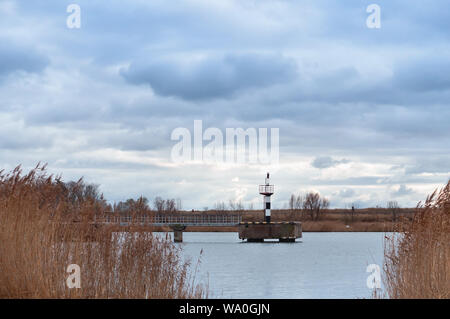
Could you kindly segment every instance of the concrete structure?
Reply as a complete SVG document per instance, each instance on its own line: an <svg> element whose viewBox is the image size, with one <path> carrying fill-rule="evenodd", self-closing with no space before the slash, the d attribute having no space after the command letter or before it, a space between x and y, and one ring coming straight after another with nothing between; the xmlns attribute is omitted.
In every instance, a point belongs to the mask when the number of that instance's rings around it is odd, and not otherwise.
<svg viewBox="0 0 450 319"><path fill-rule="evenodd" d="M269 222L271 223L263 222L241 222L239 226L239 238L243 240L247 240L249 242L264 242L265 239L276 239L282 242L295 242L296 239L302 237L302 228L300 222Z"/></svg>
<svg viewBox="0 0 450 319"><path fill-rule="evenodd" d="M259 185L259 193L264 196L264 207L265 217L264 222L241 222L239 226L239 238L251 242L262 242L266 239L277 239L281 242L295 242L296 239L302 237L302 232L301 223L297 222L271 222L271 196L274 192L274 185L270 185L270 175L267 173L264 185Z"/></svg>
<svg viewBox="0 0 450 319"><path fill-rule="evenodd" d="M274 186L270 184L270 177L268 172L264 184L259 186L259 193L264 196L264 220L260 222L242 222L242 216L239 214L235 215L223 214L224 215L214 214L166 214L144 213L131 215L127 213L107 213L97 217L92 223L96 226L106 226L112 232L118 232L122 231L133 232L141 232L166 231L173 232L173 237L175 242L183 242L183 231L201 231L202 226L210 231L213 226L215 231L239 231L239 238L251 242L261 242L267 239L276 239L282 242L294 242L296 238L302 238L302 230L301 223L297 222L271 222L271 196L274 192Z"/></svg>
<svg viewBox="0 0 450 319"><path fill-rule="evenodd" d="M293 242L297 238L302 238L302 232L301 223L297 222L243 222L240 215L187 215L144 216L110 216L99 218L91 222L93 227L92 231L127 232L151 232L156 231L173 232L173 238L175 242L183 242L183 232L195 232L212 231L211 228L218 232L238 232L240 238L249 242L255 241L260 242L266 239L277 239L281 242Z"/></svg>
<svg viewBox="0 0 450 319"><path fill-rule="evenodd" d="M183 242L183 232L186 228L186 226L179 224L174 224L176 225L171 225L172 231L173 229L174 238L174 242Z"/></svg>
<svg viewBox="0 0 450 319"><path fill-rule="evenodd" d="M183 231L210 231L212 226L216 232L237 232L239 223L243 220L241 215L226 215L190 214L178 214L174 215L164 214L159 215L139 214L132 215L128 214L121 214L107 213L103 215L96 217L92 224L97 228L106 228L111 232L143 232L164 231L173 232L173 236L174 242L183 242Z"/></svg>

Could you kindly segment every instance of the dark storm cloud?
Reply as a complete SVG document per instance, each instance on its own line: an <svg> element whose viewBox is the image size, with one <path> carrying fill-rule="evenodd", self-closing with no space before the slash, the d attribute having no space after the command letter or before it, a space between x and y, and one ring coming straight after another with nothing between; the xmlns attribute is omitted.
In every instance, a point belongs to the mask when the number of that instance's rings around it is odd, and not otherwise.
<svg viewBox="0 0 450 319"><path fill-rule="evenodd" d="M193 61L186 63L170 60L161 60L150 62L133 62L128 70L121 71L122 76L131 83L138 84L149 84L157 94L164 96L173 96L189 100L201 100L228 97L239 91L244 91L250 88L262 88L272 85L286 82L296 77L296 65L292 60L277 56L271 56L256 54L248 54L242 55L228 54L222 57L209 57L203 58L199 61Z"/></svg>

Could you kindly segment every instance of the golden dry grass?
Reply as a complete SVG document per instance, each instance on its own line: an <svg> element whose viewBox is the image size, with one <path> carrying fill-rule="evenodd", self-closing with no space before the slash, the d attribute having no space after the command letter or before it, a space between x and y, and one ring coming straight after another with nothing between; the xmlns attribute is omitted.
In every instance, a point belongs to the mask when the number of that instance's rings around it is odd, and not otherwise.
<svg viewBox="0 0 450 319"><path fill-rule="evenodd" d="M439 193L435 192L428 197L424 205L419 204L412 223L399 225L398 233L391 236L386 237L385 245L384 282L386 289L386 293L389 298L418 298L449 299L450 293L450 181Z"/></svg>
<svg viewBox="0 0 450 319"><path fill-rule="evenodd" d="M0 298L199 298L207 296L207 290L196 284L189 263L182 259L179 249L166 238L159 238L149 233L113 233L105 227L96 227L91 223L93 216L101 210L100 204L94 200L70 201L64 194L64 189L58 178L46 175L45 167L38 167L24 176L19 167L10 173L0 172ZM68 288L65 281L69 275L66 271L69 264L78 264L81 270L81 288Z"/></svg>

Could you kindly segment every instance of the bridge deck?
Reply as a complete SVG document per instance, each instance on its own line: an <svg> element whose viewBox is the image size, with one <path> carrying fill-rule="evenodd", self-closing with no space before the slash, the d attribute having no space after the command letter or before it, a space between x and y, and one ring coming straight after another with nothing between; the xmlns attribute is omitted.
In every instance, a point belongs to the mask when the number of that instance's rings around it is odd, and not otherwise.
<svg viewBox="0 0 450 319"><path fill-rule="evenodd" d="M96 218L95 223L98 224L113 225L126 226L130 225L149 226L164 226L177 225L189 227L189 226L202 227L223 227L238 226L242 221L242 216L238 215L158 215L154 216L109 216L100 218Z"/></svg>

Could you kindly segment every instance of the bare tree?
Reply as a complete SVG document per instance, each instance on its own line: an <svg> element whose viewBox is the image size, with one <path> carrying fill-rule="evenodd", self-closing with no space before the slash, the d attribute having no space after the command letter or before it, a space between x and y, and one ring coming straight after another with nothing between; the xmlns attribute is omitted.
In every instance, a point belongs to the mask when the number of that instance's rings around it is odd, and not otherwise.
<svg viewBox="0 0 450 319"><path fill-rule="evenodd" d="M165 200L164 200L159 196L154 199L154 206L155 210L159 212L163 212L165 208Z"/></svg>
<svg viewBox="0 0 450 319"><path fill-rule="evenodd" d="M149 202L147 198L143 196L141 196L135 201L135 205L134 207L135 211L139 211L141 212L149 210L148 202L149 204Z"/></svg>
<svg viewBox="0 0 450 319"><path fill-rule="evenodd" d="M156 211L161 212L176 212L181 206L181 200L171 199L167 199L165 200L158 196L154 200L154 207Z"/></svg>
<svg viewBox="0 0 450 319"><path fill-rule="evenodd" d="M102 199L102 195L99 190L99 185L95 184L86 184L81 178L78 182L72 181L63 184L66 191L66 195L71 202L74 203L83 201L87 200L98 201Z"/></svg>
<svg viewBox="0 0 450 319"><path fill-rule="evenodd" d="M306 195L303 202L303 209L307 212L308 212L311 219L317 221L320 217L323 211L323 209L325 209L329 207L329 203L328 199L324 198L321 198L320 194L318 193L309 192Z"/></svg>
<svg viewBox="0 0 450 319"><path fill-rule="evenodd" d="M303 201L304 201L303 197L300 193L296 198L295 203L295 209L302 209L303 205Z"/></svg>
<svg viewBox="0 0 450 319"><path fill-rule="evenodd" d="M288 205L290 210L291 210L291 217L294 218L294 212L298 211L297 212L302 214L303 216L303 201L304 203L303 197L304 199L303 195L300 194L296 196L295 194L291 194Z"/></svg>
<svg viewBox="0 0 450 319"><path fill-rule="evenodd" d="M177 211L176 206L176 200L174 199L168 199L165 201L165 205L164 210L166 212L173 212Z"/></svg>
<svg viewBox="0 0 450 319"><path fill-rule="evenodd" d="M294 210L296 202L296 196L293 194L292 194L289 200L289 208L290 210Z"/></svg>
<svg viewBox="0 0 450 319"><path fill-rule="evenodd" d="M244 210L244 203L243 205L242 200L229 200L229 204L230 210L240 211Z"/></svg>
<svg viewBox="0 0 450 319"><path fill-rule="evenodd" d="M225 211L226 209L227 208L225 203L223 202L218 202L214 205L214 209L218 211Z"/></svg>
<svg viewBox="0 0 450 319"><path fill-rule="evenodd" d="M60 181L56 181L61 188L61 192L59 196L68 200L71 204L75 206L88 201L94 204L97 211L107 211L111 209L111 206L107 204L107 203L99 189L99 185L95 184L91 184L85 183L83 179L81 179L76 182L72 181L65 183Z"/></svg>
<svg viewBox="0 0 450 319"><path fill-rule="evenodd" d="M121 201L119 203L115 204L114 209L115 212L142 212L150 210L150 208L148 204L148 200L146 197L140 196L139 198L135 200L131 198L126 200L125 202Z"/></svg>
<svg viewBox="0 0 450 319"><path fill-rule="evenodd" d="M176 209L178 211L182 210L182 200L179 198L177 198Z"/></svg>
<svg viewBox="0 0 450 319"><path fill-rule="evenodd" d="M388 209L391 211L392 215L392 217L393 221L397 221L398 215L400 211L400 207L397 201L389 201L387 205Z"/></svg>

